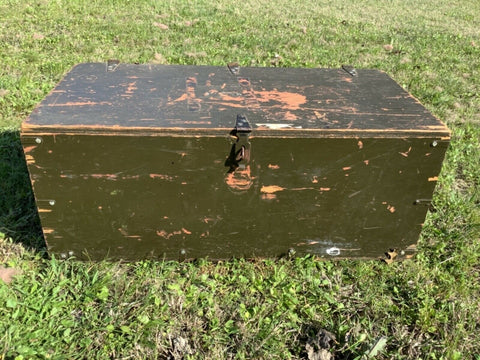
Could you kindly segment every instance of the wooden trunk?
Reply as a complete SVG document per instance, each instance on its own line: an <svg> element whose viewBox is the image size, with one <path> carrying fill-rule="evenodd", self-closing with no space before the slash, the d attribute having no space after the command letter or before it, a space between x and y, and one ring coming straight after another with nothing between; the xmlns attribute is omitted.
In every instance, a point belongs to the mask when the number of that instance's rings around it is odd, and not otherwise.
<svg viewBox="0 0 480 360"><path fill-rule="evenodd" d="M21 136L45 238L50 251L63 258L73 256L82 259L167 259L261 257L311 253L320 257L377 258L394 248L400 256L409 257L414 251L450 138L449 129L384 73L376 70L253 68L197 66L142 65L89 63L75 66L23 123Z"/></svg>

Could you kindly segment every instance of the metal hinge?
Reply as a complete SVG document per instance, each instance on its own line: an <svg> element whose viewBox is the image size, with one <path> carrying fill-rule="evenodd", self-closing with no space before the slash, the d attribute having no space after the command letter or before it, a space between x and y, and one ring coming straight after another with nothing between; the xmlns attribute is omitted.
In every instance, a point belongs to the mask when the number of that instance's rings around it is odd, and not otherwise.
<svg viewBox="0 0 480 360"><path fill-rule="evenodd" d="M346 65L342 65L342 69L348 73L348 74L352 76L356 76L358 75L356 69L354 67Z"/></svg>
<svg viewBox="0 0 480 360"><path fill-rule="evenodd" d="M107 60L106 69L107 72L111 72L115 71L118 66L120 62L121 61L117 60L109 59L111 60Z"/></svg>
<svg viewBox="0 0 480 360"><path fill-rule="evenodd" d="M234 62L227 64L228 68L233 75L238 76L240 71L240 66L237 62Z"/></svg>

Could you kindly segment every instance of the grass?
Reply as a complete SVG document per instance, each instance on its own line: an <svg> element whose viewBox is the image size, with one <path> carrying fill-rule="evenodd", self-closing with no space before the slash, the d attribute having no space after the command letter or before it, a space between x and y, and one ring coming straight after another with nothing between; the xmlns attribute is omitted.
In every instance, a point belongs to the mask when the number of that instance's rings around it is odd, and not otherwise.
<svg viewBox="0 0 480 360"><path fill-rule="evenodd" d="M480 359L480 229L480 90L480 69L479 2L475 0L453 1L346 1L315 2L283 1L259 2L250 0L234 5L227 2L139 1L34 1L0 0L0 264L21 271L10 284L0 283L0 359L61 358L280 359L308 358L306 344L313 345L321 328L336 335L330 351L338 359L361 359L382 335L388 342L375 359ZM389 266L373 261L318 262L314 257L273 260L211 262L202 260L192 263L142 261L135 263L82 263L46 257L19 139L19 124L74 63L105 60L111 58L134 63L197 64L223 65L236 60L243 66L336 67L350 63L359 68L377 68L387 72L451 128L453 137L439 181L433 204L422 233L416 258Z"/></svg>

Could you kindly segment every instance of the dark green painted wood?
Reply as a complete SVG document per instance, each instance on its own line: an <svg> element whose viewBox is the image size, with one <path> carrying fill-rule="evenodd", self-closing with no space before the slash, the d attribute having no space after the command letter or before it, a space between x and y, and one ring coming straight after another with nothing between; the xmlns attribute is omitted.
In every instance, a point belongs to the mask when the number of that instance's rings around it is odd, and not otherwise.
<svg viewBox="0 0 480 360"><path fill-rule="evenodd" d="M378 258L393 247L408 257L414 250L449 140L449 130L383 72L357 69L355 77L341 69L241 68L233 74L228 67L139 65L120 64L114 71L107 71L107 65L94 63L75 66L22 125L22 141L46 240L50 251L63 257L127 259L160 258L175 259L205 257L216 259L246 256L279 256L292 250L300 255L312 253L322 257ZM239 114L246 115L250 124L243 122L234 129Z"/></svg>
<svg viewBox="0 0 480 360"><path fill-rule="evenodd" d="M24 124L25 131L47 127L58 132L65 128L75 132L94 127L96 131L131 130L138 128L180 130L187 129L210 130L231 128L238 113L245 114L258 134L281 128L289 132L299 133L303 131L318 132L332 131L340 137L355 130L364 131L415 133L448 135L448 129L416 100L399 86L386 74L377 70L357 70L358 76L352 76L342 69L240 68L239 75L233 75L227 67L158 65L141 65L121 64L112 72L106 72L106 64L93 63L76 65L34 111Z"/></svg>
<svg viewBox="0 0 480 360"><path fill-rule="evenodd" d="M50 135L41 137L42 142L29 150L31 175L48 246L51 252L79 257L104 258L140 259L148 257L178 259L184 250L187 258L207 257L215 259L246 256L277 256L285 253L291 248L301 255L311 253L324 257L378 257L391 248L412 250L418 238L428 207L414 204L416 200L431 197L447 143L442 141L431 147L436 138L410 139L302 139L251 138L250 189L230 187L225 162L231 144L226 138L212 137L193 138L189 137L78 136Z"/></svg>

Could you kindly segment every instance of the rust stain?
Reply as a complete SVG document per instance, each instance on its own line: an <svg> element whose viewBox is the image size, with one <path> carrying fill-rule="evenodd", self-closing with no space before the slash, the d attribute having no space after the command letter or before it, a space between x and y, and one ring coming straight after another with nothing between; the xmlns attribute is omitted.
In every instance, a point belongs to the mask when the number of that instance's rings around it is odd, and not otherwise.
<svg viewBox="0 0 480 360"><path fill-rule="evenodd" d="M357 145L359 149L363 149L363 142L359 140L357 144Z"/></svg>
<svg viewBox="0 0 480 360"><path fill-rule="evenodd" d="M405 157L408 157L410 152L412 149L412 147L409 147L408 151L404 152L399 152L399 154Z"/></svg>
<svg viewBox="0 0 480 360"><path fill-rule="evenodd" d="M269 194L273 194L276 192L282 191L286 189L285 188L275 185L272 185L268 186L262 186L261 190L259 190L263 193Z"/></svg>
<svg viewBox="0 0 480 360"><path fill-rule="evenodd" d="M351 77L343 77L343 79L345 82L352 83L353 81Z"/></svg>
<svg viewBox="0 0 480 360"><path fill-rule="evenodd" d="M87 106L106 105L112 105L112 103L110 102L105 101L99 102L87 101L85 102L70 102L59 104L48 104L45 106L52 107L56 107L75 106Z"/></svg>
<svg viewBox="0 0 480 360"><path fill-rule="evenodd" d="M280 166L275 164L268 164L268 168L271 169L276 170L280 169Z"/></svg>
<svg viewBox="0 0 480 360"><path fill-rule="evenodd" d="M438 181L438 176L433 176L435 177L429 177L428 180L430 182Z"/></svg>

